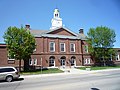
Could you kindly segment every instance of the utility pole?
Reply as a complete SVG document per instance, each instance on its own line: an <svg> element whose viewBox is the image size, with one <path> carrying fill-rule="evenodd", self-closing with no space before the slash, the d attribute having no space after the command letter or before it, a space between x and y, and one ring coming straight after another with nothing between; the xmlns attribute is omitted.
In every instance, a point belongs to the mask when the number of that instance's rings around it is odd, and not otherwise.
<svg viewBox="0 0 120 90"><path fill-rule="evenodd" d="M42 56L41 58L41 76L42 74Z"/></svg>

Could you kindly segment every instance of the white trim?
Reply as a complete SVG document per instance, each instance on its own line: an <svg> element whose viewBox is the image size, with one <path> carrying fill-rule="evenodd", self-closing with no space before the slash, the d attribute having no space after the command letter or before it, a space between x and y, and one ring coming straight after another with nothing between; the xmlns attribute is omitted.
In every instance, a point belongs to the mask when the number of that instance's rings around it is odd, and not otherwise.
<svg viewBox="0 0 120 90"><path fill-rule="evenodd" d="M55 59L51 58L49 60L49 67L55 67L55 63ZM54 64L53 66L50 66L50 64ZM50 63L53 62L54 62L54 63Z"/></svg>
<svg viewBox="0 0 120 90"><path fill-rule="evenodd" d="M34 52L37 52L35 51L37 50L35 46ZM36 42L35 45L36 46L37 46Z"/></svg>
<svg viewBox="0 0 120 90"><path fill-rule="evenodd" d="M116 61L120 61L120 57L119 52L116 56Z"/></svg>
<svg viewBox="0 0 120 90"><path fill-rule="evenodd" d="M85 58L84 61L85 66L86 64L90 64L91 63L90 58Z"/></svg>
<svg viewBox="0 0 120 90"><path fill-rule="evenodd" d="M90 64L91 63L90 58L88 58L88 62L86 63Z"/></svg>
<svg viewBox="0 0 120 90"><path fill-rule="evenodd" d="M85 53L88 53L88 45L85 45L84 47Z"/></svg>
<svg viewBox="0 0 120 90"><path fill-rule="evenodd" d="M60 65L64 67L65 65L66 67L66 59L60 59Z"/></svg>
<svg viewBox="0 0 120 90"><path fill-rule="evenodd" d="M36 52L36 48L35 47L34 52Z"/></svg>
<svg viewBox="0 0 120 90"><path fill-rule="evenodd" d="M33 60L31 59L29 59L29 65L32 65L33 64Z"/></svg>
<svg viewBox="0 0 120 90"><path fill-rule="evenodd" d="M110 56L110 60L112 61L112 53Z"/></svg>
<svg viewBox="0 0 120 90"><path fill-rule="evenodd" d="M60 52L66 52L65 43L64 43L60 43ZM64 51L61 51L61 45L63 44L64 46Z"/></svg>
<svg viewBox="0 0 120 90"><path fill-rule="evenodd" d="M76 66L76 59L73 58L73 60L72 58L70 63L73 64L75 64L70 66L76 67L74 66ZM74 62L75 63L73 63L73 62Z"/></svg>
<svg viewBox="0 0 120 90"><path fill-rule="evenodd" d="M37 65L37 58L34 58L33 60L33 64L36 65Z"/></svg>
<svg viewBox="0 0 120 90"><path fill-rule="evenodd" d="M12 60L11 61L16 59L12 59L8 58L8 60Z"/></svg>
<svg viewBox="0 0 120 90"><path fill-rule="evenodd" d="M49 50L51 52L55 52L55 42L49 42ZM54 49L52 50L50 50L51 48L51 44L53 44L52 48Z"/></svg>
<svg viewBox="0 0 120 90"><path fill-rule="evenodd" d="M8 60L16 60L14 58L10 58L9 53L7 57L8 57ZM14 54L14 56L15 56L15 55Z"/></svg>
<svg viewBox="0 0 120 90"><path fill-rule="evenodd" d="M75 43L71 43L70 44L70 52L75 52ZM74 51L71 51L71 45L73 44L73 47Z"/></svg>

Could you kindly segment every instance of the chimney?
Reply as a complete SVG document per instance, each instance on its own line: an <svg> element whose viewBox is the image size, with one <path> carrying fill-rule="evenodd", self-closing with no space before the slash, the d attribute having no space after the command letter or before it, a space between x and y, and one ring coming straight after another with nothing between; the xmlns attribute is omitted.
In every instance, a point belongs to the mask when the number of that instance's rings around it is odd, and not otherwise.
<svg viewBox="0 0 120 90"><path fill-rule="evenodd" d="M27 30L30 30L30 25L28 24L26 24L25 27Z"/></svg>
<svg viewBox="0 0 120 90"><path fill-rule="evenodd" d="M80 34L84 34L84 32L83 28L80 28L79 32Z"/></svg>

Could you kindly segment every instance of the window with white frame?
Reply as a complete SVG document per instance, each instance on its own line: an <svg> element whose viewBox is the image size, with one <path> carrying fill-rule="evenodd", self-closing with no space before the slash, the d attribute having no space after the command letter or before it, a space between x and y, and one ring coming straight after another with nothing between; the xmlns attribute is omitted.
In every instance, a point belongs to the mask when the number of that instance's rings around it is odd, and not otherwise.
<svg viewBox="0 0 120 90"><path fill-rule="evenodd" d="M55 66L55 58L54 57L50 57L49 60L49 64L50 68L51 66Z"/></svg>
<svg viewBox="0 0 120 90"><path fill-rule="evenodd" d="M70 43L70 52L75 52L75 44L74 43Z"/></svg>
<svg viewBox="0 0 120 90"><path fill-rule="evenodd" d="M60 43L60 50L61 52L65 52L65 43Z"/></svg>
<svg viewBox="0 0 120 90"><path fill-rule="evenodd" d="M36 65L37 65L37 59L35 57L33 60L33 64Z"/></svg>
<svg viewBox="0 0 120 90"><path fill-rule="evenodd" d="M32 65L33 63L32 59L29 59L29 65Z"/></svg>
<svg viewBox="0 0 120 90"><path fill-rule="evenodd" d="M50 52L55 52L55 42L50 42L49 46L50 48Z"/></svg>
<svg viewBox="0 0 120 90"><path fill-rule="evenodd" d="M116 61L120 61L119 52L116 56Z"/></svg>
<svg viewBox="0 0 120 90"><path fill-rule="evenodd" d="M85 45L84 48L85 53L88 53L88 45Z"/></svg>
<svg viewBox="0 0 120 90"><path fill-rule="evenodd" d="M35 42L35 47L34 51L35 53L37 49L36 48L37 44Z"/></svg>
<svg viewBox="0 0 120 90"><path fill-rule="evenodd" d="M90 64L90 58L85 58L84 60L84 64Z"/></svg>
<svg viewBox="0 0 120 90"><path fill-rule="evenodd" d="M36 49L36 47L34 50L35 53Z"/></svg>
<svg viewBox="0 0 120 90"><path fill-rule="evenodd" d="M109 61L112 61L112 54L110 54Z"/></svg>
<svg viewBox="0 0 120 90"><path fill-rule="evenodd" d="M8 52L8 60L15 60L14 57L16 55L10 55Z"/></svg>

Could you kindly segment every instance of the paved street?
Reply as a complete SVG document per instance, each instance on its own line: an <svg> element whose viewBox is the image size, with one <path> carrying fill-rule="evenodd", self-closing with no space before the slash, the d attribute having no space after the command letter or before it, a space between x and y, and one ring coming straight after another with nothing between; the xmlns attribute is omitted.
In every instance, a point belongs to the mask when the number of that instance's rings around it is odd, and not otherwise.
<svg viewBox="0 0 120 90"><path fill-rule="evenodd" d="M120 70L111 70L109 71L102 71L86 73L81 73L83 74L78 73L74 74L76 73L67 73L52 75L47 75L45 76L46 75L33 76L29 77L29 76L24 77L24 80L15 81L10 83L6 82L0 82L0 90L120 90Z"/></svg>

